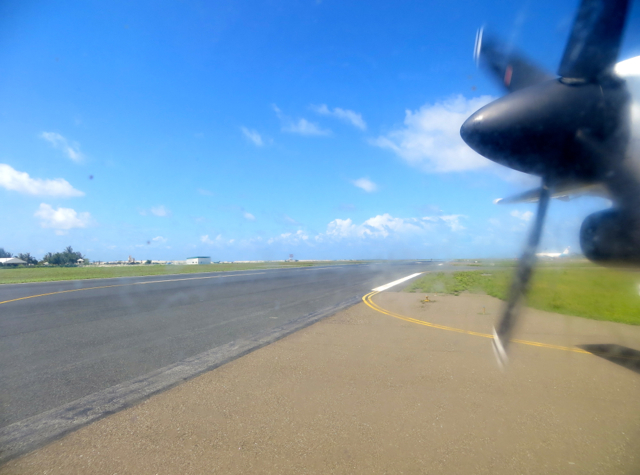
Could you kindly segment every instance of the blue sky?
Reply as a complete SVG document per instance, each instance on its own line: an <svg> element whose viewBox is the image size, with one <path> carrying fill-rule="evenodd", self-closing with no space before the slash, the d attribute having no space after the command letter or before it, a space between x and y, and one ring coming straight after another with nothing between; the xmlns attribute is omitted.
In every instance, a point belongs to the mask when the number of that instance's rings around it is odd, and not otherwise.
<svg viewBox="0 0 640 475"><path fill-rule="evenodd" d="M473 153L459 140L458 129L465 117L503 91L472 62L475 29L484 24L553 72L558 66L578 1L500 2L297 1L5 2L0 8L0 197L2 201L0 246L14 253L30 252L36 256L71 245L92 259L181 259L193 255L210 255L215 260L284 259L291 253L298 259L509 257L519 254L534 205L495 206L492 200L533 187L537 181L497 166ZM584 198L552 203L543 249L578 248L578 229L585 216L608 205L600 198ZM633 5L620 60L640 55L640 13Z"/></svg>

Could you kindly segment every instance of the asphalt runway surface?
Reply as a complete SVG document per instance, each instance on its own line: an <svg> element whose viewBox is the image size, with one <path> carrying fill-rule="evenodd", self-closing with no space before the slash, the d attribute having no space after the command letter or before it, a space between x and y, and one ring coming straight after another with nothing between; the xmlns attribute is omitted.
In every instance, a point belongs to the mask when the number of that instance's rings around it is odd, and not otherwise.
<svg viewBox="0 0 640 475"><path fill-rule="evenodd" d="M340 305L348 300L361 297L375 287L416 272L434 269L434 263L416 263L357 265L197 274L4 285L0 286L0 411L0 429L79 399L237 340L281 326L294 319Z"/></svg>

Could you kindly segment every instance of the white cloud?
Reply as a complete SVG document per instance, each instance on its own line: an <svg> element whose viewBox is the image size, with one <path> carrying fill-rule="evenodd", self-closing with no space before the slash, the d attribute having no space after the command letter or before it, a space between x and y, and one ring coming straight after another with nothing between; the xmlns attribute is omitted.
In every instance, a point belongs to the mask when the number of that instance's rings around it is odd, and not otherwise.
<svg viewBox="0 0 640 475"><path fill-rule="evenodd" d="M311 246L315 246L321 243L327 244L340 242L352 245L358 245L362 243L391 239L406 242L417 242L422 244L431 242L435 239L446 239L452 233L458 233L466 228L459 221L466 216L460 215L450 215L430 216L419 218L398 218L386 213L369 218L360 224L354 223L352 219L335 219L328 224L325 232L311 235L301 229L296 232L286 232L267 240L268 244L282 244L293 245L305 243Z"/></svg>
<svg viewBox="0 0 640 475"><path fill-rule="evenodd" d="M42 203L34 215L41 219L41 227L54 229L56 234L61 235L66 234L70 229L77 228L85 228L90 224L91 220L90 213L86 212L79 213L70 208L60 208L54 209L50 204Z"/></svg>
<svg viewBox="0 0 640 475"><path fill-rule="evenodd" d="M300 223L296 220L285 214L285 215L282 216L282 221L285 223L283 224L294 225L298 226L302 223Z"/></svg>
<svg viewBox="0 0 640 475"><path fill-rule="evenodd" d="M454 232L460 231L466 228L460 224L459 220L464 215L443 215L438 217Z"/></svg>
<svg viewBox="0 0 640 475"><path fill-rule="evenodd" d="M197 188L198 193L204 196L213 196L214 194L214 193L208 190L199 188L198 190Z"/></svg>
<svg viewBox="0 0 640 475"><path fill-rule="evenodd" d="M367 127L365 122L362 117L362 115L351 110L346 109L338 108L337 107L332 110L329 109L326 104L324 104L317 106L311 106L312 111L313 109L317 114L332 116L344 121L348 122L354 126L362 130L366 130Z"/></svg>
<svg viewBox="0 0 640 475"><path fill-rule="evenodd" d="M426 104L416 111L407 110L403 127L371 141L373 145L390 149L410 164L426 172L447 172L477 169L490 166L493 162L479 155L466 145L460 136L459 130L464 121L476 110L495 99L490 96L483 96L471 99L459 95L445 101L433 104Z"/></svg>
<svg viewBox="0 0 640 475"><path fill-rule="evenodd" d="M256 146L261 147L265 144L260 134L256 131L242 126L241 129L245 137L255 144Z"/></svg>
<svg viewBox="0 0 640 475"><path fill-rule="evenodd" d="M159 206L153 207L152 207L150 211L154 215L158 217L165 217L169 215L170 213L171 212L162 205Z"/></svg>
<svg viewBox="0 0 640 475"><path fill-rule="evenodd" d="M65 180L61 178L53 179L35 179L30 177L28 173L18 171L6 164L0 164L0 187L26 194L38 196L73 197L85 196L84 193L74 188Z"/></svg>
<svg viewBox="0 0 640 475"><path fill-rule="evenodd" d="M309 136L321 136L328 135L332 132L330 130L321 128L317 125L302 118L295 122L293 120L282 126L282 131L292 133Z"/></svg>
<svg viewBox="0 0 640 475"><path fill-rule="evenodd" d="M462 232L465 228L461 222L467 216L459 215L443 215L401 218L385 213L370 218L360 223L356 223L351 219L335 219L329 222L324 232L312 233L304 229L282 233L269 238L258 237L237 240L225 238L219 234L213 238L210 234L200 236L199 240L203 244L227 249L236 248L260 250L260 254L265 252L264 245L269 245L271 253L275 249L284 252L294 252L290 250L302 245L306 249L313 248L315 253L332 248L338 252L347 248L382 252L387 254L412 249L421 253L425 246L450 246L461 239L468 239L470 233Z"/></svg>
<svg viewBox="0 0 640 475"><path fill-rule="evenodd" d="M210 245L216 245L233 244L235 240L234 239L226 240L221 236L223 235L218 234L215 238L211 239L208 235L204 235L200 237L200 241L205 244Z"/></svg>
<svg viewBox="0 0 640 475"><path fill-rule="evenodd" d="M436 244L447 243L465 236L459 232L465 229L460 222L466 216L458 215L450 215L430 216L418 218L399 218L386 213L369 218L360 224L350 219L335 219L328 223L325 231L311 234L303 229L299 229L295 232L286 232L265 240L268 245L277 247L282 246L289 248L299 246L307 248L314 248L317 252L335 246L336 251L347 249L387 249L405 250L410 248L417 249Z"/></svg>
<svg viewBox="0 0 640 475"><path fill-rule="evenodd" d="M254 215L250 213L245 211L243 214L244 218L250 221L255 221L256 219Z"/></svg>
<svg viewBox="0 0 640 475"><path fill-rule="evenodd" d="M302 230L298 230L297 232L293 233L284 233L280 235L275 238L272 238L267 241L267 244L272 244L276 242L280 242L288 244L298 244L301 242L305 242L309 240L309 236L306 232Z"/></svg>
<svg viewBox="0 0 640 475"><path fill-rule="evenodd" d="M294 133L307 136L324 136L332 134L330 130L320 128L317 124L310 122L303 118L299 119L296 121L285 115L282 112L276 105L272 105L277 117L282 121L282 126L281 130L284 132Z"/></svg>
<svg viewBox="0 0 640 475"><path fill-rule="evenodd" d="M72 160L78 163L82 161L84 157L80 151L80 145L76 142L69 142L66 138L59 134L54 132L41 132L40 137L47 141L55 148L61 150Z"/></svg>
<svg viewBox="0 0 640 475"><path fill-rule="evenodd" d="M463 215L448 215L418 218L396 218L386 213L368 219L359 225L354 223L351 219L335 219L328 224L325 236L332 238L385 238L390 236L417 235L435 232L444 227L456 232L465 229L459 222Z"/></svg>
<svg viewBox="0 0 640 475"><path fill-rule="evenodd" d="M302 226L261 237L230 239L219 234L199 235L194 248L215 250L220 259L226 260L243 259L280 259L292 253L299 259L364 258L383 258L476 257L486 255L486 246L499 242L500 252L510 256L518 246L514 245L514 233L508 230L496 230L485 221L480 230L489 232L468 231L462 224L472 226L474 222L468 216L427 212L423 217L397 217L387 213L377 215L361 221L340 218L329 221L324 230L312 230ZM485 235L485 241L479 242L480 235Z"/></svg>
<svg viewBox="0 0 640 475"><path fill-rule="evenodd" d="M336 219L328 224L326 234L329 236L338 238L355 237L361 238L366 236L379 237L386 237L393 233L400 233L415 232L421 229L420 223L413 219L409 219L395 218L388 214L384 214L370 218L359 225L354 224L351 219Z"/></svg>
<svg viewBox="0 0 640 475"><path fill-rule="evenodd" d="M165 243L169 240L168 239L161 236L157 236L152 239L152 242L159 243Z"/></svg>
<svg viewBox="0 0 640 475"><path fill-rule="evenodd" d="M525 211L523 212L518 210L514 210L510 212L510 215L514 217L522 220L526 222L530 221L533 217L534 213L530 211Z"/></svg>
<svg viewBox="0 0 640 475"><path fill-rule="evenodd" d="M372 192L376 191L378 187L375 183L371 181L367 178L363 177L352 182L355 186L362 189L367 192Z"/></svg>

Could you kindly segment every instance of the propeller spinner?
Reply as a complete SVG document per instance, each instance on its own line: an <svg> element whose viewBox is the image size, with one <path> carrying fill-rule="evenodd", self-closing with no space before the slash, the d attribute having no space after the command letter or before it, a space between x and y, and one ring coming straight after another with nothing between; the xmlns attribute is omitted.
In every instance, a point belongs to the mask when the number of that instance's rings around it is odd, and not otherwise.
<svg viewBox="0 0 640 475"><path fill-rule="evenodd" d="M629 0L582 0L559 69L560 78L555 78L516 52L511 52L481 30L476 39L475 55L477 60L488 68L510 93L475 112L461 127L461 137L476 152L496 162L514 169L541 177L542 182L536 218L513 280L504 313L494 332L494 348L500 364L506 363L508 346L517 318L516 306L528 287L551 193L555 183L573 181L584 183L601 183L608 187L614 196L639 195L636 182L624 184L624 167L630 132L630 96L625 82L612 72L617 61Z"/></svg>

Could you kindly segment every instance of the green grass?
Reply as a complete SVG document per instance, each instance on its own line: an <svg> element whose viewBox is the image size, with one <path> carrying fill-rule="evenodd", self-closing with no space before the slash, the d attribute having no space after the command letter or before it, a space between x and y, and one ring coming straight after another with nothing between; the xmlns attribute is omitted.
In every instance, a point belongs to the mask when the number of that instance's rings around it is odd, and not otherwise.
<svg viewBox="0 0 640 475"><path fill-rule="evenodd" d="M80 267L20 267L16 268L0 267L0 284L70 280L141 276L148 276L174 274L189 274L194 273L266 269L315 266L324 265L351 264L362 263L358 261L351 261L347 262L278 262L196 265L131 265L108 267L96 267L92 266Z"/></svg>
<svg viewBox="0 0 640 475"><path fill-rule="evenodd" d="M531 288L526 300L526 305L536 309L599 320L604 320L636 325L640 325L640 296L637 291L640 280L640 273L607 269L591 265L575 266L564 267L547 267L537 268L531 283ZM513 269L498 269L490 271L470 271L449 273L427 274L407 287L406 292L444 293L457 295L461 292L484 293L505 300L507 295Z"/></svg>
<svg viewBox="0 0 640 475"><path fill-rule="evenodd" d="M562 258L560 259L541 259L537 261L537 266L540 268L565 268L569 267L592 268L598 268L600 267L583 258ZM492 260L488 259L483 260L471 261L455 261L451 264L454 266L477 267L486 267L509 268L517 267L518 259L499 260L499 259Z"/></svg>

